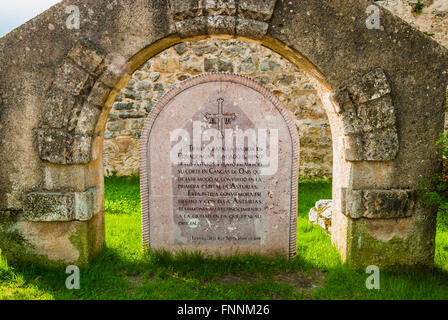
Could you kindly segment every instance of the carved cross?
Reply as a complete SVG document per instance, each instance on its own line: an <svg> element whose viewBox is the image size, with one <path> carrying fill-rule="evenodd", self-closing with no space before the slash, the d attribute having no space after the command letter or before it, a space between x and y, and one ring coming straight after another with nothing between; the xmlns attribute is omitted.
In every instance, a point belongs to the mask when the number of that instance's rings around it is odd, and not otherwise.
<svg viewBox="0 0 448 320"><path fill-rule="evenodd" d="M204 116L209 122L209 124L218 124L218 130L222 136L220 137L224 137L224 124L231 124L233 120L237 120L237 115L234 113L230 114L226 113L223 113L223 107L224 99L220 98L217 100L218 104L218 113L216 114L212 114L208 113Z"/></svg>

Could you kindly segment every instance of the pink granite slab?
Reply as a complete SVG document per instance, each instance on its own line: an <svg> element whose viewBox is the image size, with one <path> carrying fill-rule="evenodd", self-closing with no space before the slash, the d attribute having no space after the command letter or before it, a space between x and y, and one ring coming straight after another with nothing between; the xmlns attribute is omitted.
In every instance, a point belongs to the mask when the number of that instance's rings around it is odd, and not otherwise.
<svg viewBox="0 0 448 320"><path fill-rule="evenodd" d="M155 249L165 249L171 251L200 251L207 255L225 255L251 253L290 256L295 255L296 249L297 182L298 176L298 135L292 118L275 95L250 78L237 75L216 73L203 75L189 79L166 94L153 109L146 120L141 141L141 182L143 245ZM268 163L260 161L263 155L270 157Z"/></svg>

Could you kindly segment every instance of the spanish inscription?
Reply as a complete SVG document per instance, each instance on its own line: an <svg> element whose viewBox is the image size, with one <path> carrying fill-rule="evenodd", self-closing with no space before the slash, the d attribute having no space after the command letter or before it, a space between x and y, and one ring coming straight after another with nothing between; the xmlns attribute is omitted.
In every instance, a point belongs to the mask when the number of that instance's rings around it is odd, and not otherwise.
<svg viewBox="0 0 448 320"><path fill-rule="evenodd" d="M164 97L147 119L142 138L142 201L142 213L145 244L157 249L200 251L213 254L254 253L295 253L295 245L291 239L295 237L296 192L297 174L297 155L296 132L280 102L271 94L255 82L240 76L225 74L212 74L188 80Z"/></svg>
<svg viewBox="0 0 448 320"><path fill-rule="evenodd" d="M178 244L205 243L218 244L224 242L254 244L261 244L265 239L266 231L266 220L263 214L267 194L265 177L259 173L262 165L259 156L271 146L261 146L261 142L268 142L268 139L257 139L260 132L233 100L223 92L219 91L211 94L205 105L201 107L184 129L174 134L172 176L174 188L174 220L178 227L175 239ZM272 150L278 145L278 135L275 128L271 133ZM218 105L218 114L212 114L208 111L214 109ZM273 157L277 156L278 152L270 152ZM269 159L277 163L279 159ZM225 113L224 108L232 112Z"/></svg>

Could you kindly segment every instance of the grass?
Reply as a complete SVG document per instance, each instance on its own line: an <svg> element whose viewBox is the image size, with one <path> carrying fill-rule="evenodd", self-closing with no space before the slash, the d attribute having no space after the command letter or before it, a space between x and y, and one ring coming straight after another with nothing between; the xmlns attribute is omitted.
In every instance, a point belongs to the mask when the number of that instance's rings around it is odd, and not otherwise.
<svg viewBox="0 0 448 320"><path fill-rule="evenodd" d="M381 290L366 290L365 282L368 275L351 270L341 262L326 233L308 223L307 212L318 199L331 198L331 183L322 181L301 183L299 189L298 254L295 259L269 259L259 256L208 259L196 254L173 256L166 252L141 252L140 198L138 178L114 178L106 178L106 247L89 268L81 271L81 290L68 290L65 286L66 277L65 270L39 268L34 266L10 265L0 255L0 299L448 299L448 230L437 230L436 269L431 273L410 272L396 273L381 272Z"/></svg>

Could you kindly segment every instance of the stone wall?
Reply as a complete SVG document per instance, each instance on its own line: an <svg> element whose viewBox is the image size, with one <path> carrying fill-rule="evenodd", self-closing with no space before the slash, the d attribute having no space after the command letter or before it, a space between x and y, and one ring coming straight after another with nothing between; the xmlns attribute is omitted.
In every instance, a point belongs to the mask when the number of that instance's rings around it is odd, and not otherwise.
<svg viewBox="0 0 448 320"><path fill-rule="evenodd" d="M232 72L249 76L260 82L277 95L288 109L295 114L301 140L301 159L300 174L302 178L330 177L332 168L332 153L331 134L327 117L317 93L305 75L287 60L270 50L259 45L236 40L203 40L192 43L182 43L163 52L150 60L135 72L132 79L119 95L109 116L104 141L104 160L105 174L130 175L138 172L139 162L139 139L144 119L161 96L178 83L190 77L206 72Z"/></svg>

